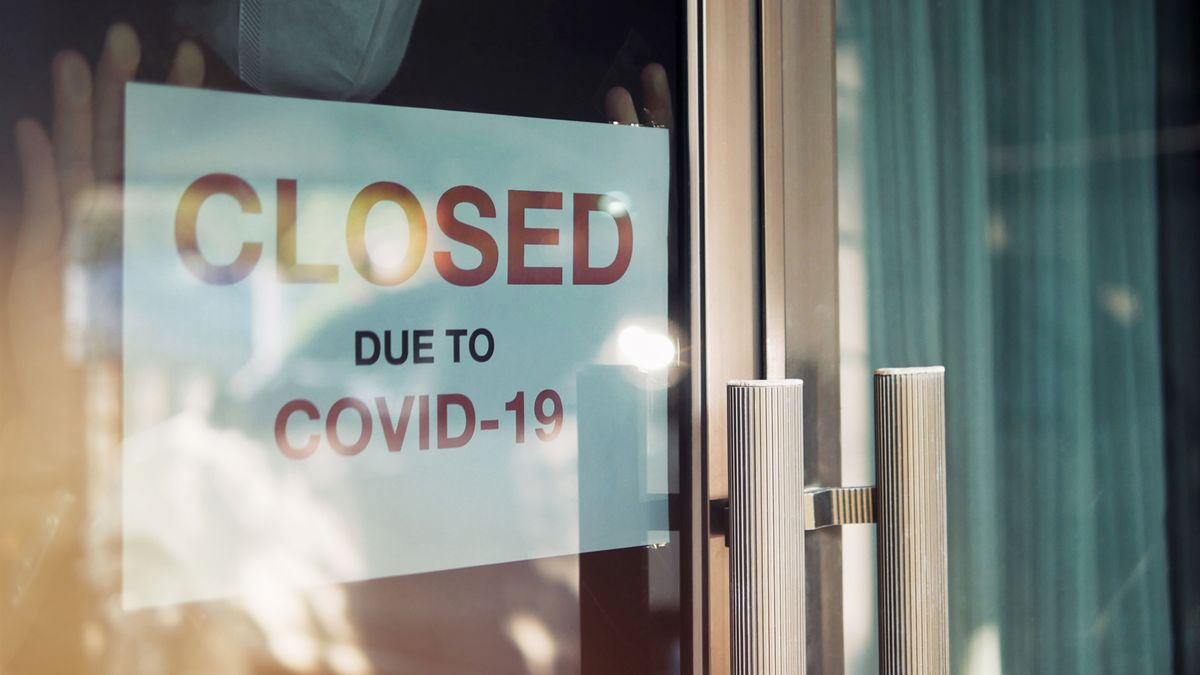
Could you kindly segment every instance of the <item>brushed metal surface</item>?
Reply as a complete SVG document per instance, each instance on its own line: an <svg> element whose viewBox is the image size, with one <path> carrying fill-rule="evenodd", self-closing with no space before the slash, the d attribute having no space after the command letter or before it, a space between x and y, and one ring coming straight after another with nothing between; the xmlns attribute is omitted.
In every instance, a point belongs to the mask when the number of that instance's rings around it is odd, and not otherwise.
<svg viewBox="0 0 1200 675"><path fill-rule="evenodd" d="M730 503L730 574L731 672L735 675L797 675L805 672L805 652L802 383L799 379L768 381L734 381L727 384Z"/></svg>
<svg viewBox="0 0 1200 675"><path fill-rule="evenodd" d="M944 371L943 367L881 369L874 374L877 484L879 653L881 675L945 675L949 672L948 629L946 489L944 411Z"/></svg>
<svg viewBox="0 0 1200 675"><path fill-rule="evenodd" d="M875 486L860 486L858 487L810 488L805 492L805 530L814 530L832 526L854 524L875 524Z"/></svg>
<svg viewBox="0 0 1200 675"><path fill-rule="evenodd" d="M725 0L699 3L700 50L698 114L695 127L699 133L700 170L692 190L700 196L702 283L699 289L702 305L703 368L692 372L703 384L703 433L693 446L706 455L702 471L705 500L728 496L726 382L732 379L762 377L761 292L761 242L758 99L757 0ZM707 580L705 603L708 657L697 673L725 675L729 672L729 552L721 537L708 537L704 562Z"/></svg>
<svg viewBox="0 0 1200 675"><path fill-rule="evenodd" d="M701 129L701 8L699 0L686 0L686 46L687 110L687 185L687 235L690 270L687 352L687 377L691 410L690 422L686 427L681 422L681 431L687 431L680 443L680 486L690 496L687 521L686 558L689 562L682 585L682 594L691 601L683 603L690 639L685 635L681 641L681 672L703 673L709 656L710 645L707 618L709 580L707 574L707 551L711 543L706 533L708 497L706 469L707 459L704 455L705 411L704 373L705 365L704 316L701 187L702 158ZM685 140L678 134L677 143Z"/></svg>
<svg viewBox="0 0 1200 675"><path fill-rule="evenodd" d="M760 0L760 95L761 199L763 230L761 299L767 379L796 378L805 381L805 478L809 485L836 486L845 484L842 465L838 264L839 257L837 139L836 8L835 0ZM840 675L846 671L844 635L846 597L841 528L833 527L810 531L805 538L806 609L806 655L808 672L822 675Z"/></svg>

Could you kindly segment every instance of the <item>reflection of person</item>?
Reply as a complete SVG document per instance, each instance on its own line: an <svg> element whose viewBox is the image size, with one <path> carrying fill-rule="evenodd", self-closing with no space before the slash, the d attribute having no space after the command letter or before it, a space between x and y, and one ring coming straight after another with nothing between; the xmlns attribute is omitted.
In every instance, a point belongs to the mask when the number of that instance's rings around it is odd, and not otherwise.
<svg viewBox="0 0 1200 675"><path fill-rule="evenodd" d="M421 0L391 0L384 2L306 2L294 0L212 0L200 3L193 0L178 3L173 18L202 41L227 69L253 90L272 95L299 96L338 100L368 101L376 97L395 75L405 55Z"/></svg>
<svg viewBox="0 0 1200 675"><path fill-rule="evenodd" d="M120 240L124 85L136 77L144 60L138 35L128 24L118 23L109 29L95 67L75 50L57 53L51 66L53 109L50 127L32 119L18 121L14 133L22 181L23 207L8 304L14 372L20 393L21 444L40 448L64 464L81 462L77 449L94 440L84 437L84 367L94 367L93 351L64 319L84 310L64 282L72 267L118 256ZM291 26L289 31L258 36L256 67L244 69L241 49L250 48L231 35L242 24L230 21L232 2L199 3L197 7L210 14L181 12L179 20L193 27L201 42L185 40L177 44L166 78L167 84L195 87L221 80L217 73L231 74L264 93L358 100L370 99L389 83L401 62L419 2L400 3L411 11L398 11L388 24L406 40L379 44L375 68L360 71L344 67L373 52L347 52L330 40L332 29L346 24L333 17L300 26L286 21L287 8L316 3L277 3L275 28ZM650 64L641 71L641 107L625 87L612 87L605 98L605 114L612 123L671 126L673 121L667 72L660 64ZM254 668L225 662L213 671L235 672ZM325 621L316 631L336 639L338 628ZM111 536L116 536L119 517L107 513ZM321 29L302 40L296 39L296 31ZM114 322L115 316L104 316L100 322ZM300 609L316 616L319 608ZM120 397L115 389L100 394ZM337 3L326 3L336 15Z"/></svg>
<svg viewBox="0 0 1200 675"><path fill-rule="evenodd" d="M118 514L88 508L84 485L115 481L114 466L102 467L81 450L101 448L117 434L117 417L111 411L119 397L113 358L86 366L90 350L81 344L81 334L71 335L65 318L89 311L86 300L68 291L69 271L91 258L119 259L124 87L136 74L141 56L137 36L124 23L109 29L101 56L94 70L77 51L59 52L51 64L53 111L50 129L31 119L21 119L13 131L22 182L22 210L7 297L10 359L19 410L7 411L17 429L4 439L6 471L23 461L53 468L51 483L83 514L64 514L57 522L85 525L85 533L59 528L52 534L63 542L54 547L64 559L46 558L24 604L13 609L12 635L20 636L34 621L41 602L57 609L54 614L78 615L79 610L66 610L97 591L107 592L120 581L89 564L92 581L81 589L73 572L80 561L69 559L81 539L111 551L120 521ZM200 49L192 42L179 44L167 80L177 86L198 86L203 80L204 64ZM0 640L0 670L7 670L8 653L22 645ZM65 655L79 648L71 645L46 659L78 669ZM109 325L120 319L107 317Z"/></svg>
<svg viewBox="0 0 1200 675"><path fill-rule="evenodd" d="M76 389L77 370L56 347L68 345L63 322L64 280L68 247L86 258L83 248L107 248L111 254L119 237L120 182L122 174L124 84L134 78L140 58L138 39L128 25L118 24L109 31L95 73L79 53L68 50L57 55L52 66L54 112L51 136L41 123L25 118L16 124L15 138L22 179L22 216L9 298L11 337L17 357L12 360L31 427L60 436L51 446L74 445L76 439L60 437L71 430L62 421L79 419L79 415L64 414L63 403ZM167 82L181 86L199 86L203 79L204 65L200 50L193 42L180 43Z"/></svg>
<svg viewBox="0 0 1200 675"><path fill-rule="evenodd" d="M641 84L644 103L643 114L639 116L632 97L626 88L618 86L610 89L606 97L605 104L606 113L610 121L622 124L636 124L640 121L646 124L671 128L674 122L670 94L670 88L666 72L661 64L653 63L646 66L641 72Z"/></svg>

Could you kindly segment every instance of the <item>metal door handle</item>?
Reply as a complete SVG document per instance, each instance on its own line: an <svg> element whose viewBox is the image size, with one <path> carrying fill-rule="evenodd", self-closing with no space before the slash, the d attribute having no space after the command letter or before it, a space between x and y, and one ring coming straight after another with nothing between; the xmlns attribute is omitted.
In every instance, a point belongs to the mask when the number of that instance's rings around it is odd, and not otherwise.
<svg viewBox="0 0 1200 675"><path fill-rule="evenodd" d="M884 369L875 372L875 409L876 487L823 487L803 489L802 384L799 380L730 382L728 386L730 591L731 595L731 662L733 675L804 674L804 563L803 530L840 525L877 522L878 555L879 651L881 675L946 675L949 669L948 630L944 405L944 368L939 367Z"/></svg>
<svg viewBox="0 0 1200 675"><path fill-rule="evenodd" d="M802 382L798 380L776 381L735 381L728 384L730 493L729 518L732 674L737 675L792 675L805 672L804 594Z"/></svg>
<svg viewBox="0 0 1200 675"><path fill-rule="evenodd" d="M949 672L947 580L947 545L944 410L944 369L939 366L928 368L884 369L875 372L875 444L876 448L879 634L880 675L918 674L945 675Z"/></svg>

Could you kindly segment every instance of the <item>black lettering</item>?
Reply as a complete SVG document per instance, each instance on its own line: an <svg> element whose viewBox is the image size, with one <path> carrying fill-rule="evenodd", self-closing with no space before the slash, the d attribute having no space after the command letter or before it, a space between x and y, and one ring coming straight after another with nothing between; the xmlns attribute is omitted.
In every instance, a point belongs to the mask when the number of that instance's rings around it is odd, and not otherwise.
<svg viewBox="0 0 1200 675"><path fill-rule="evenodd" d="M384 344L385 356L388 363L392 365L397 365L402 364L408 359L408 330L401 331L401 352L398 357L393 354L391 337L392 331L388 330L384 332Z"/></svg>
<svg viewBox="0 0 1200 675"><path fill-rule="evenodd" d="M485 362L491 359L494 352L494 339L492 333L486 329L481 328L472 332L469 343L469 348L472 358L477 362ZM482 337L486 339L486 351L481 353L477 348L477 340Z"/></svg>
<svg viewBox="0 0 1200 675"><path fill-rule="evenodd" d="M432 347L431 339L434 333L434 330L415 330L413 333L413 363L420 364L434 363L434 356L425 354Z"/></svg>
<svg viewBox="0 0 1200 675"><path fill-rule="evenodd" d="M372 331L355 331L355 362L357 366L370 365L374 364L378 360L380 351L380 342L378 336ZM371 356L364 356L363 350L364 339L368 339L373 346Z"/></svg>
<svg viewBox="0 0 1200 675"><path fill-rule="evenodd" d="M453 355L452 359L454 363L460 363L461 338L467 335L468 331L465 329L447 329L445 334L453 338Z"/></svg>

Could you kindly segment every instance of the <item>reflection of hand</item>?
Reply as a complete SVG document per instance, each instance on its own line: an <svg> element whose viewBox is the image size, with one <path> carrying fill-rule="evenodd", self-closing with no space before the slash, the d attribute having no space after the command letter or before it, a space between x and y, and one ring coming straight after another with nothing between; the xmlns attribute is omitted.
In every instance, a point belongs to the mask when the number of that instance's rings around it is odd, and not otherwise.
<svg viewBox="0 0 1200 675"><path fill-rule="evenodd" d="M64 321L64 282L68 246L73 256L87 258L101 248L114 255L119 249L123 137L124 85L137 74L141 48L134 30L126 24L116 24L109 30L94 74L82 55L74 51L59 52L53 60L53 141L41 123L27 118L16 123L15 134L22 180L23 212L14 259L10 303L14 370L25 410L28 428L67 452L81 439L71 435L70 422L80 416L78 369L64 354L67 337ZM194 43L184 41L177 50L168 80L172 84L198 86L204 77L203 55Z"/></svg>
<svg viewBox="0 0 1200 675"><path fill-rule="evenodd" d="M77 51L58 52L52 63L52 135L37 121L23 118L14 129L22 186L22 212L12 264L6 317L17 406L5 406L4 448L6 467L14 475L33 475L35 486L54 486L44 496L35 489L21 493L22 510L44 517L45 534L29 538L28 560L41 561L23 581L5 630L0 632L0 671L4 671L8 656L21 645L36 662L61 645L45 631L65 629L57 620L82 615L86 594L79 585L77 565L69 564L85 534L75 529L83 520L65 510L86 508L82 493L85 474L92 483L98 483L94 465L85 469L84 448L106 440L84 425L85 410L104 410L109 419L119 398L110 386L97 390L105 399L85 409L82 353L67 354L66 284L69 262L87 262L101 251L115 261L119 251L123 137L124 85L135 76L141 58L138 37L128 25L118 23L109 30L95 71ZM180 44L169 75L172 84L198 86L203 79L204 67L201 50L191 42ZM36 612L43 606L66 608L65 614L35 625ZM0 569L8 561L0 554Z"/></svg>
<svg viewBox="0 0 1200 675"><path fill-rule="evenodd" d="M141 60L141 45L132 27L121 23L111 27L94 70L79 52L57 53L52 64L53 104L52 135L40 122L23 118L14 129L22 179L22 212L9 297L12 358L23 410L13 416L23 424L18 448L53 474L51 482L69 492L81 491L84 473L97 500L79 499L70 502L86 511L86 532L59 530L58 538L74 544L43 564L36 582L40 595L71 595L73 603L95 598L94 614L104 620L107 672L133 672L148 662L162 663L164 672L237 673L281 670L275 659L297 672L316 671L332 653L350 670L365 671L340 587L317 589L300 599L266 582L287 580L286 574L267 577L252 586L256 592L246 599L244 615L231 603L194 612L187 624L167 619L176 609L125 614L120 611L121 533L127 544L151 546L169 555L171 540L139 541L120 511L119 466L84 465L84 450L113 439L96 430L96 418L120 405L120 391L94 372L114 364L98 364L89 350L80 351L73 334L76 286L64 284L64 277L119 261L122 214L125 85L135 77ZM0 671L5 671L7 655L21 645L26 655L53 648L56 640L33 624L34 612L42 603L28 601L14 609L14 622L30 629L0 634ZM187 486L226 487L269 478L246 463L211 464L213 452L203 454L210 464L197 463ZM182 42L174 55L167 82L179 86L200 86L206 74L202 53L193 42ZM65 559L77 553L80 539L89 547L87 587L83 594ZM245 449L205 426L206 433L188 433L191 446L211 451L215 441L229 446L224 453ZM261 575L280 559L264 555L248 561L247 568ZM266 644L258 646L235 617L250 617ZM312 520L305 530L295 527L286 533L311 545ZM193 421L185 416L162 428L172 430ZM344 525L326 521L325 526L341 536ZM301 519L314 513L313 507L295 512ZM42 622L61 633L63 624ZM285 489L267 482L257 488ZM100 427L110 435L120 429Z"/></svg>
<svg viewBox="0 0 1200 675"><path fill-rule="evenodd" d="M630 92L623 87L613 87L607 94L605 103L606 111L609 121L624 124L638 124L640 120L644 124L669 128L673 127L673 114L670 95L670 87L665 69L659 63L653 63L646 66L641 73L642 106L643 116L639 116Z"/></svg>

